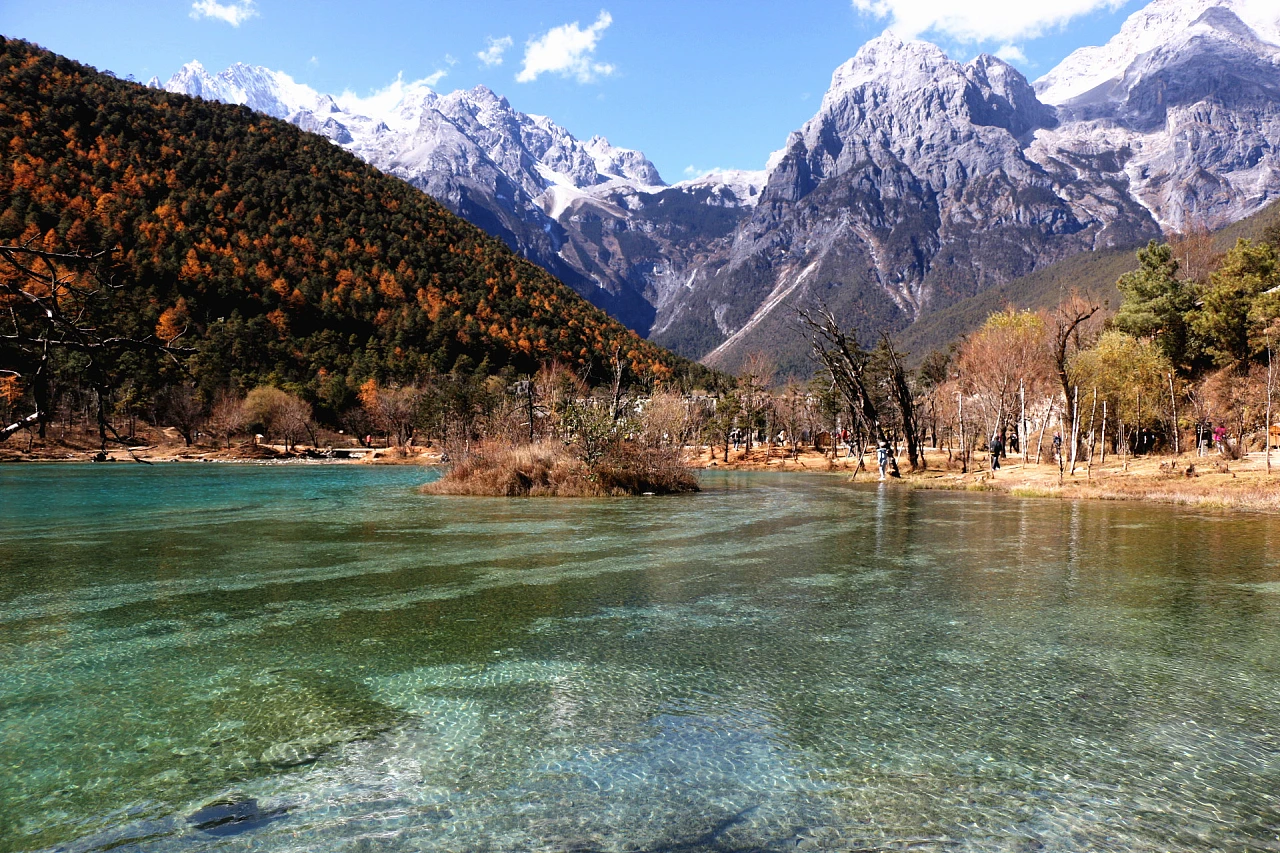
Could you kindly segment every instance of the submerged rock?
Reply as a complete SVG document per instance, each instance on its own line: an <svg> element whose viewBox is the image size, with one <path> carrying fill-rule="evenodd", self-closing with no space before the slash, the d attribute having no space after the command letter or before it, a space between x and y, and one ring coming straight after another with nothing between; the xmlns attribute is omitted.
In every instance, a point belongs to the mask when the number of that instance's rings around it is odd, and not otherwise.
<svg viewBox="0 0 1280 853"><path fill-rule="evenodd" d="M319 759L322 750L306 744L293 742L275 743L261 754L262 762L277 768L290 768L312 763Z"/></svg>
<svg viewBox="0 0 1280 853"><path fill-rule="evenodd" d="M256 829L282 817L288 811L284 807L268 810L263 810L256 799L239 793L233 793L204 805L189 816L186 821L200 831L216 836L229 836Z"/></svg>

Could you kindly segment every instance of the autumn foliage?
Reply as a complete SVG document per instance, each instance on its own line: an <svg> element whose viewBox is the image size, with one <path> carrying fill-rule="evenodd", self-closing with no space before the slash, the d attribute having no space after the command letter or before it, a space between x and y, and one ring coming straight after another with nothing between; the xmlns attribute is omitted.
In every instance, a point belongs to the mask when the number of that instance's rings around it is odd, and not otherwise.
<svg viewBox="0 0 1280 853"><path fill-rule="evenodd" d="M324 139L237 106L209 102L126 83L18 40L0 40L0 244L32 246L48 252L88 254L108 252L109 279L118 286L96 308L113 333L195 349L184 368L143 360L119 365L120 376L152 395L174 382L192 380L207 403L227 388L242 393L263 384L289 386L320 411L333 412L356 405L357 390L373 379L380 388L408 384L429 373L534 373L542 363L557 361L584 375L602 375L609 354L620 350L633 377L660 381L692 366L638 337L547 274L409 185L380 173ZM0 346L0 375L25 373L20 354ZM52 382L73 383L78 367L70 360L57 365Z"/></svg>

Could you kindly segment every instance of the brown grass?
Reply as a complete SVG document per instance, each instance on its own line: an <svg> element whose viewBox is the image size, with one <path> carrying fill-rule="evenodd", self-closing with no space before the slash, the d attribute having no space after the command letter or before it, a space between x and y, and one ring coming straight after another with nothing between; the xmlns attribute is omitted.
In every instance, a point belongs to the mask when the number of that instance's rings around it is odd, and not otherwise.
<svg viewBox="0 0 1280 853"><path fill-rule="evenodd" d="M1280 450L1273 452L1273 474L1266 474L1264 455L1255 452L1242 459L1228 460L1215 456L1147 456L1122 460L1110 454L1105 465L1097 463L1090 475L1082 461L1073 476L1065 473L1060 484L1057 465L1046 458L1043 464L1023 464L1018 454L1005 461L999 471L990 472L986 452L976 453L968 473L961 473L959 459L948 460L945 451L927 450L928 470L912 474L906 470L904 457L899 459L904 478L893 482L909 488L985 492L1006 492L1016 497L1143 501L1210 509L1241 511L1280 512ZM727 464L718 448L713 459L705 446L694 462L701 467L752 470L829 472L852 476L857 459L829 459L807 448L798 459L783 458L779 450L758 446L749 454L732 450ZM856 475L859 481L876 479L874 454L867 455L868 470Z"/></svg>
<svg viewBox="0 0 1280 853"><path fill-rule="evenodd" d="M617 445L593 466L589 466L567 447L557 443L516 446L485 446L456 464L440 479L424 486L423 491L430 494L445 495L520 497L526 496L599 497L698 491L697 478L679 459L678 455L661 448L647 449L628 444Z"/></svg>
<svg viewBox="0 0 1280 853"><path fill-rule="evenodd" d="M1144 501L1211 509L1280 512L1280 453L1273 457L1273 474L1267 475L1261 453L1228 462L1215 457L1199 457L1186 454L1179 457L1149 456L1124 461L1109 456L1105 466L1095 465L1091 477L1083 466L1078 466L1075 475L1065 474L1060 483L1056 464L1024 465L1012 458L996 473L980 469L964 475L936 468L925 475L908 477L908 484L916 488L1003 491L1015 496L1099 500Z"/></svg>

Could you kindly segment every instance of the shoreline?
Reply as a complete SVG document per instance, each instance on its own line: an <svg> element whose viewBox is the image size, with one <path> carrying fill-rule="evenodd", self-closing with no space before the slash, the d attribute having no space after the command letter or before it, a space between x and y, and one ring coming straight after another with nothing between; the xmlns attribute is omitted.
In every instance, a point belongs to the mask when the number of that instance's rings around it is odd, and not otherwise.
<svg viewBox="0 0 1280 853"><path fill-rule="evenodd" d="M1074 474L1064 471L1059 483L1059 468L1044 456L1042 463L1023 462L1020 453L1002 461L1001 469L991 472L988 453L975 454L968 473L961 473L959 463L948 459L945 450L926 449L927 469L913 473L907 471L905 457L898 457L903 476L884 480L890 487L946 491L997 492L1015 497L1078 500L1132 501L1217 510L1280 513L1280 450L1272 450L1272 473L1267 475L1265 456L1261 451L1233 461L1214 454L1201 457L1191 453L1120 458L1113 455L1090 469L1080 461ZM873 453L864 458L864 470L856 470L857 458L832 460L816 451L802 451L798 460L782 459L779 449L754 449L749 457L732 450L727 464L719 453L713 464L705 447L689 463L701 470L736 470L845 475L850 482L879 482Z"/></svg>
<svg viewBox="0 0 1280 853"><path fill-rule="evenodd" d="M1266 474L1264 456L1260 451L1237 460L1186 453L1176 456L1108 457L1106 464L1095 464L1091 472L1080 462L1074 475L1064 472L1060 482L1057 466L1047 461L1023 463L1020 454L1003 461L999 471L989 471L987 453L975 454L969 473L961 473L958 462L948 460L946 450L926 450L927 469L908 473L904 456L897 459L903 470L901 479L887 478L890 486L927 490L999 492L1015 497L1090 500L1134 501L1216 510L1280 513L1280 451L1273 451L1271 475ZM164 444L133 447L132 452L145 463L293 465L414 465L424 467L441 465L441 454L437 448L413 446L405 454L392 447L345 447L332 449L358 458L325 457L322 451L296 450L286 454L281 446L248 445L227 449ZM878 482L874 456L864 457L862 470L857 469L858 458L833 458L809 448L794 458L791 450L756 445L750 454L732 449L727 463L718 447L712 460L708 447L688 448L686 462L693 471L748 471L840 475L850 482ZM138 464L129 451L112 447L101 460L96 449L53 444L26 450L0 446L0 464L113 463Z"/></svg>
<svg viewBox="0 0 1280 853"><path fill-rule="evenodd" d="M67 445L34 448L31 452L0 447L0 464L111 464L115 463L134 464L181 463L285 465L439 465L441 461L440 451L429 448L411 447L406 455L391 447L344 447L330 449L351 456L325 456L330 450L297 450L286 452L281 446L263 445L225 449L163 445L142 445L128 449L114 447L104 452Z"/></svg>

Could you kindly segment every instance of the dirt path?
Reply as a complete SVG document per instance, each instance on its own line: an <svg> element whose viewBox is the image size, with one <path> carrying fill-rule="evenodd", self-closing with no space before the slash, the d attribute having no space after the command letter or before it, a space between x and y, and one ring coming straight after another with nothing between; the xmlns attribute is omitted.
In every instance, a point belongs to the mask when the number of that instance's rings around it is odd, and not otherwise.
<svg viewBox="0 0 1280 853"><path fill-rule="evenodd" d="M898 459L904 476L894 484L911 488L1008 492L1017 496L1117 500L1143 500L1191 506L1280 512L1280 451L1272 452L1272 473L1268 476L1264 454L1257 452L1239 460L1228 460L1216 455L1201 457L1191 454L1121 458L1109 455L1104 465L1097 458L1091 469L1081 461L1072 475L1068 462L1060 477L1058 465L1044 454L1040 465L1016 455L1003 460L1000 470L991 472L987 453L977 454L968 473L961 472L958 461L948 460L946 452L930 450L926 452L927 470L912 474L907 469L905 456ZM854 475L857 459L833 459L812 450L802 451L797 459L774 448L756 446L749 455L731 448L727 464L719 447L714 452L714 461L705 447L690 461L695 467L715 469L793 471ZM865 469L856 472L856 480L878 480L875 457L873 452L864 458Z"/></svg>

